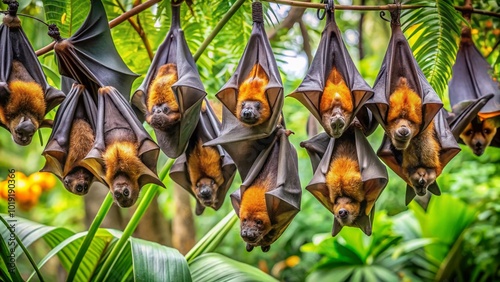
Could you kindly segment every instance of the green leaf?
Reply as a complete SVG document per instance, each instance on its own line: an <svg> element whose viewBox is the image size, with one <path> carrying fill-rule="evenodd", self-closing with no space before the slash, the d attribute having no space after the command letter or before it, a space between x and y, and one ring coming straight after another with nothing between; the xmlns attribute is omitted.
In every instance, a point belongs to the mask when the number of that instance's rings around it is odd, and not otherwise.
<svg viewBox="0 0 500 282"><path fill-rule="evenodd" d="M254 267L231 259L222 255L215 253L207 253L199 256L192 261L189 266L193 281L214 282L235 281L233 282L259 281L263 282L270 281L277 281L276 279Z"/></svg>

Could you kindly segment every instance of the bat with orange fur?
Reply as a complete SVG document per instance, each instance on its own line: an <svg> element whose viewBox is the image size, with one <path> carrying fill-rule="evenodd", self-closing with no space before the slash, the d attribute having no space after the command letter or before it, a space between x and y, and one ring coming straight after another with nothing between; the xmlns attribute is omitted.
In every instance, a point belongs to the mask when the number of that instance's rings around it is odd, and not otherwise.
<svg viewBox="0 0 500 282"><path fill-rule="evenodd" d="M371 234L372 223L375 203L388 182L387 170L377 157L367 140L360 125L356 124L349 127L340 138L331 138L325 133L321 133L306 141L300 143L307 150L312 162L314 173L313 177L306 189L314 195L334 216L334 222L331 236L336 236L344 226L358 227L367 235Z"/></svg>
<svg viewBox="0 0 500 282"><path fill-rule="evenodd" d="M262 151L253 163L240 188L231 195L233 207L240 220L240 235L246 243L246 251L252 251L254 247L260 246L263 252L267 252L270 248L271 244L279 238L300 209L301 191L300 181L298 176L297 155L295 150L288 140L288 136L291 132L284 129L279 129L272 135L274 139L268 148Z"/></svg>
<svg viewBox="0 0 500 282"><path fill-rule="evenodd" d="M176 159L169 173L170 177L178 184L192 195L196 200L196 207L195 212L198 216L203 213L207 206L217 211L222 205L236 173L236 166L232 159L220 145L212 146L203 146L203 143L213 139L218 136L221 125L216 113L209 102L206 99L202 106L198 124L192 136L185 153Z"/></svg>
<svg viewBox="0 0 500 282"><path fill-rule="evenodd" d="M481 156L486 148L492 144L492 140L494 145L500 146L500 136L498 133L498 126L495 118L491 118L482 120L478 117L471 122L470 122L460 135L460 139L478 156Z"/></svg>
<svg viewBox="0 0 500 282"><path fill-rule="evenodd" d="M261 65L257 63L254 65L247 78L239 87L236 110L235 114L241 122L249 126L259 125L267 121L271 114L269 103L265 94L265 89L269 81L268 77Z"/></svg>
<svg viewBox="0 0 500 282"><path fill-rule="evenodd" d="M44 120L44 116L64 99L64 93L52 87L48 84L39 61L21 26L21 22L17 15L18 1L12 1L9 5L9 11L3 18L0 27L0 42L2 54L2 63L0 67L0 125L8 130L11 134L14 142L23 146L30 144L33 136L38 129L43 126L50 127L53 121Z"/></svg>

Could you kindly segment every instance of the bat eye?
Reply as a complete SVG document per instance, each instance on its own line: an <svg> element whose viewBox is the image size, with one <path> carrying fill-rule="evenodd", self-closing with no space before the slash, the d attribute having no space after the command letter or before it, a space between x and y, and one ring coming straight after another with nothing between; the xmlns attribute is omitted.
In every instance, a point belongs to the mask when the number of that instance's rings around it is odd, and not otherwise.
<svg viewBox="0 0 500 282"><path fill-rule="evenodd" d="M128 189L124 189L123 194L126 198L127 197L131 194L130 193Z"/></svg>
<svg viewBox="0 0 500 282"><path fill-rule="evenodd" d="M242 102L241 106L242 105L243 108L246 104L246 102Z"/></svg>
<svg viewBox="0 0 500 282"><path fill-rule="evenodd" d="M468 136L472 135L474 133L472 132L474 131L470 130L466 132L465 135Z"/></svg>
<svg viewBox="0 0 500 282"><path fill-rule="evenodd" d="M65 180L63 181L65 185L69 185L69 181L67 179L63 179Z"/></svg>
<svg viewBox="0 0 500 282"><path fill-rule="evenodd" d="M484 134L489 134L491 131L489 129L485 129L484 132Z"/></svg>
<svg viewBox="0 0 500 282"><path fill-rule="evenodd" d="M261 107L261 103L260 102L256 102L255 105L255 107L258 111Z"/></svg>
<svg viewBox="0 0 500 282"><path fill-rule="evenodd" d="M215 181L213 179L211 182L211 185L214 185L215 183Z"/></svg>
<svg viewBox="0 0 500 282"><path fill-rule="evenodd" d="M243 223L246 223L247 221L247 219L243 219Z"/></svg>
<svg viewBox="0 0 500 282"><path fill-rule="evenodd" d="M256 220L256 222L258 225L262 225L263 223L263 221L261 220Z"/></svg>

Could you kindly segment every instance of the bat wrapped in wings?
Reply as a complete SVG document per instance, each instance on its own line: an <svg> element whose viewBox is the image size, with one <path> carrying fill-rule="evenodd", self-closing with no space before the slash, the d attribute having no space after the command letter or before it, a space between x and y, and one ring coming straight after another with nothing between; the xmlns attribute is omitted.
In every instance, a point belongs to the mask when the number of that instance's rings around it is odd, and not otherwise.
<svg viewBox="0 0 500 282"><path fill-rule="evenodd" d="M81 165L82 160L87 156L94 143L98 112L95 102L90 94L83 85L74 84L71 88L66 98L60 106L56 114L52 132L48 142L42 154L45 158L46 162L42 171L50 172L57 176L63 183L65 188L72 193L79 195L86 195L95 178L93 174L87 169ZM64 76L62 80L68 80Z"/></svg>
<svg viewBox="0 0 500 282"><path fill-rule="evenodd" d="M104 6L100 0L90 0L91 8L86 19L80 28L69 38L65 39L61 38L59 31L55 25L49 25L49 35L55 39L54 49L59 69L60 74L73 79L79 84L84 85L86 89L92 96L95 102L97 101L98 89L105 86L113 86L128 100L132 84L137 77L127 66L116 50L110 31Z"/></svg>
<svg viewBox="0 0 500 282"><path fill-rule="evenodd" d="M207 143L209 146L246 140L254 140L268 137L273 133L280 120L284 97L282 83L277 64L265 32L263 21L262 6L261 2L252 2L253 26L249 41L235 72L228 81L216 95L224 106L221 135L217 138Z"/></svg>
<svg viewBox="0 0 500 282"><path fill-rule="evenodd" d="M178 184L196 198L196 214L201 215L206 207L210 207L217 211L222 205L236 173L236 166L231 158L220 145L212 146L203 146L204 143L215 138L220 134L219 130L221 125L208 101L205 100L196 129L192 136L187 149L185 153L176 159L169 173L170 177Z"/></svg>
<svg viewBox="0 0 500 282"><path fill-rule="evenodd" d="M0 55L2 59L0 65L0 125L10 131L14 142L22 146L30 144L34 134L41 126L50 126L52 121L44 120L44 116L64 99L65 94L49 85L43 72L39 61L21 26L21 22L17 15L18 1L12 1L9 5L9 12L3 17L3 21L0 27Z"/></svg>
<svg viewBox="0 0 500 282"><path fill-rule="evenodd" d="M206 93L200 79L196 65L185 40L183 31L180 26L180 5L172 5L172 20L170 29L164 41L159 47L146 76L143 82L133 95L131 102L140 119L144 118L154 129L158 143L162 151L170 158L175 158L181 155L185 150L189 140L198 123L201 105Z"/></svg>
<svg viewBox="0 0 500 282"><path fill-rule="evenodd" d="M298 99L312 114L319 122L330 137L338 138L349 126L357 115L360 123L364 125L367 134L374 130L376 126L370 126L367 121L372 115L363 105L373 95L373 91L364 80L355 66L343 42L341 33L335 21L333 10L327 9L327 21L318 49L307 74L300 86L288 96Z"/></svg>
<svg viewBox="0 0 500 282"><path fill-rule="evenodd" d="M427 128L411 140L408 146L405 150L397 150L391 143L387 135L385 135L377 154L391 169L407 183L406 196L406 205L417 195L422 196L426 194L427 190L436 195L441 195L441 193L435 179L440 175L443 169L454 156L459 153L460 149L446 119L446 111L442 108L435 116Z"/></svg>
<svg viewBox="0 0 500 282"><path fill-rule="evenodd" d="M334 215L334 220L332 236L336 236L344 226L357 226L367 235L371 235L374 206L376 201L387 184L388 180L387 170L378 158L368 142L361 129L356 126L352 125L338 138L331 138L325 133L321 133L306 141L300 143L307 151L311 158L314 173L313 178L306 188L310 192Z"/></svg>
<svg viewBox="0 0 500 282"><path fill-rule="evenodd" d="M500 90L498 82L494 81L490 74L491 67L476 47L472 40L470 28L464 28L462 32L461 40L455 63L452 69L453 73L452 77L449 83L449 98L453 113L458 114L468 104L487 95L493 95L493 97L484 105L475 118L470 121L460 134L460 139L473 150L474 153L479 156L483 154L486 147L491 146L500 147L500 113Z"/></svg>
<svg viewBox="0 0 500 282"><path fill-rule="evenodd" d="M299 211L302 191L298 174L298 166L297 153L287 138L290 132L282 128L278 128L272 135L273 139L271 143L266 149L262 150L252 165L241 186L238 190L231 194L231 199L233 207L240 220L240 235L246 243L246 251L251 251L254 247L260 246L265 253L269 250L272 243L278 239Z"/></svg>
<svg viewBox="0 0 500 282"><path fill-rule="evenodd" d="M396 8L391 14L391 25L392 33L382 65L374 85L374 95L366 104L373 114L376 120L381 124L393 146L399 150L403 150L409 145L410 141L428 126L443 105L439 97L429 84L414 57L400 26L400 9Z"/></svg>

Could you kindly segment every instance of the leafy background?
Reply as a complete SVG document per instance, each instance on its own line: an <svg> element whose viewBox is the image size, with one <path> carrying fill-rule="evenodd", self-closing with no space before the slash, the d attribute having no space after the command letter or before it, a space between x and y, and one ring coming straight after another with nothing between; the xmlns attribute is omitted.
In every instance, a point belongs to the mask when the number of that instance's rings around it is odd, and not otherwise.
<svg viewBox="0 0 500 282"><path fill-rule="evenodd" d="M208 249L212 252L188 260L193 280L207 281L207 269L218 264L224 265L230 279L248 277L253 270L245 272L245 267L254 266L282 281L401 280L427 281L432 280L484 281L500 279L500 201L500 149L488 148L482 157L475 157L467 147L462 147L462 152L450 162L437 181L445 195L434 197L426 213L415 203L404 206L404 182L389 170L390 182L378 202L373 235L367 238L359 229L345 228L335 239L330 236L333 220L332 215L307 192L303 193L301 211L267 254L257 249L247 254L237 223L219 238L223 242ZM463 1L419 0L406 2L413 4L424 4L433 7L403 13L403 27L424 72L449 109L447 86L458 45L461 18L452 5L463 5ZM266 27L282 76L286 93L292 92L300 83L320 38L324 22L317 19L315 10L307 9L288 26L287 15L298 11L287 6L263 2L266 13ZM85 201L101 206L105 193L103 187L93 187L93 191L104 191L101 198L83 198L70 194L58 182L52 190L42 193L37 205L28 210L16 209L16 215L30 220L26 226L30 231L36 224L59 227L30 245L29 250L35 261L39 261L64 240L89 229ZM197 60L198 69L210 100L235 70L251 30L251 1L244 2ZM140 27L144 40L127 20L111 30L113 38L119 52L129 67L141 76L134 82L134 88L140 84L149 66L151 54L162 41L170 26L170 2L165 0L129 19ZM389 24L381 19L378 12L336 11L336 18L348 48L363 77L372 85L382 61L390 34ZM240 1L228 0L198 1L189 9L184 3L182 7L182 25L193 55L232 6ZM63 37L69 37L80 26L89 10L89 2L84 0L30 1L20 1L20 12L41 18L60 27ZM36 139L27 147L15 146L6 130L0 133L0 179L6 178L8 169L13 168L28 175L39 170L45 162L40 154L43 148ZM500 19L473 13L471 24L474 42L493 67L492 77L500 77L498 44L500 32ZM157 215L167 227L165 233L172 237L180 216L173 183L166 177L164 181L167 187L151 199L158 209ZM117 229L99 229L90 248L96 252L94 263L106 258L121 236L121 232L131 220L134 209L117 211L124 222L122 226L110 226ZM307 136L305 128L308 111L293 99L285 99L284 114L287 126L296 133L289 138L296 148ZM233 209L228 200L218 212L207 209L203 215L193 219L193 238L197 242ZM48 261L41 271L46 280L64 280L71 268L72 258L78 250L76 245L66 251L69 257L60 254ZM38 49L50 43L50 38L45 34L46 26L23 17L23 27L34 48ZM110 20L131 9L138 1L115 0L103 1ZM60 85L53 52L39 56L51 84ZM304 188L313 174L305 150L298 148L300 177ZM125 261L114 265L129 275L139 275L140 269L131 269L133 248L127 247L131 254L121 254ZM18 268L24 280L32 274L33 268L18 247ZM500 12L496 1L474 1L474 8ZM378 148L384 132L379 128L369 139L374 149ZM353 4L380 5L389 1L355 0ZM51 130L42 128L42 139L47 140ZM0 199L0 211L7 211L7 202ZM241 181L237 176L230 191L238 188ZM167 240L165 244L181 249L182 245ZM227 263L227 257L243 263ZM342 0L339 4L351 4L350 0ZM128 246L135 243L131 240L123 243ZM9 235L2 225L2 235ZM166 162L166 157L162 155L160 163ZM362 16L364 26L358 28ZM143 188L141 199L148 192ZM133 237L144 237L136 232ZM203 257L209 264L201 263Z"/></svg>

